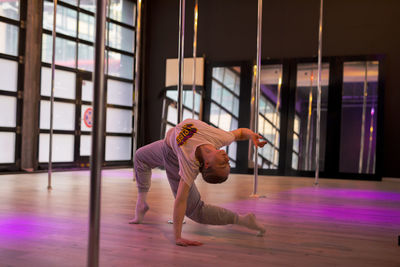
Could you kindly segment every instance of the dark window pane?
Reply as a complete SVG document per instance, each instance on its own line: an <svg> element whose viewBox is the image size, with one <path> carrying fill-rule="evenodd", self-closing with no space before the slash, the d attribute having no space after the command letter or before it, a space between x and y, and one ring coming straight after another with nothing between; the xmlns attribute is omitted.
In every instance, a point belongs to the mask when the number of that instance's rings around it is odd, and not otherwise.
<svg viewBox="0 0 400 267"><path fill-rule="evenodd" d="M318 69L316 63L310 63L308 64L299 64L297 68L297 83L295 109L295 117L299 119L294 121L294 129L299 133L298 142L298 150L299 154L298 159L292 158L292 166L296 165L294 161L298 162L297 166L299 170L306 170L310 171L315 170L315 159L317 111L317 81ZM320 154L319 158L320 164L320 171L324 170L325 147L326 137L328 94L329 78L329 64L325 62L322 66L321 83L321 119L320 123L321 127L320 138Z"/></svg>
<svg viewBox="0 0 400 267"><path fill-rule="evenodd" d="M340 163L339 168L340 172L355 173L375 173L376 136L377 118L378 94L378 61L371 62L345 62L343 70L342 114L341 125Z"/></svg>

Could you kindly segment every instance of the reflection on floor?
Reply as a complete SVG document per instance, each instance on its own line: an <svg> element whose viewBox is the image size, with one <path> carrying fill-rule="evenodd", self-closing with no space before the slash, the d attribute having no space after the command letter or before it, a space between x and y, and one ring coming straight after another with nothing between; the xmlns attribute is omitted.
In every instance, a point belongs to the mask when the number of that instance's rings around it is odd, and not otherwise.
<svg viewBox="0 0 400 267"><path fill-rule="evenodd" d="M400 232L400 179L386 179L382 182L355 181L320 179L320 187L313 187L311 178L299 178L259 176L259 192L267 197L263 199L252 199L248 197L252 190L252 175L232 175L226 183L221 185L209 185L198 178L196 183L205 201L225 207L241 213L253 212L267 227L267 235L261 239L251 231L235 226L214 226L200 225L188 219L183 231L185 237L203 242L203 247L179 247L174 245L172 226L166 223L172 217L173 197L163 171L154 170L149 198L150 209L143 225L131 225L127 223L132 216L136 197L136 186L132 179L132 170L103 170L100 257L100 266L330 266L334 265L349 266L400 266L398 239ZM53 191L47 192L47 174L0 175L0 266L86 266L88 226L89 171L53 173Z"/></svg>

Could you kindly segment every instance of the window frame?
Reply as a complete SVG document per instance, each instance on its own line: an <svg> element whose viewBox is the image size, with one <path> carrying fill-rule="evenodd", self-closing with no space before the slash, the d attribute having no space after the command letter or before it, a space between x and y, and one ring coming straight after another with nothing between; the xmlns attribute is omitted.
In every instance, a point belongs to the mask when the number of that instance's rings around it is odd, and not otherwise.
<svg viewBox="0 0 400 267"><path fill-rule="evenodd" d="M134 26L109 18L110 10L109 6L107 6L107 13L106 24L111 23L133 31L134 40L133 47L133 52L129 52L111 47L108 42L108 27L106 27L105 58L105 88L104 119L106 127L106 116L108 108L114 108L124 110L128 110L132 112L131 122L132 124L132 133L115 133L104 130L104 140L103 145L104 149L103 162L103 166L118 167L128 167L133 165L133 149L131 149L130 156L130 160L117 160L105 161L106 155L105 146L106 148L106 137L113 136L127 137L131 138L131 147L132 147L134 135L134 112L135 104L133 100L132 107L107 103L108 87L108 80L115 80L132 84L132 94L134 94L134 89L136 50L136 25L137 11L133 14ZM83 168L88 168L90 164L89 156L81 156L80 151L81 135L88 136L92 132L81 131L80 125L81 111L82 105L93 105L93 102L82 100L82 81L87 80L92 80L93 72L85 70L79 68L79 44L87 45L94 48L94 41L89 41L79 37L79 19L81 13L95 17L95 13L86 9L80 8L80 1L78 0L76 6L61 0L57 5L72 9L77 12L76 22L76 36L74 37L56 31L56 38L61 38L75 43L75 63L74 67L70 67L56 64L54 69L68 71L76 74L75 100L59 98L54 98L54 101L65 103L71 103L75 104L75 129L66 131L64 130L53 130L53 134L73 134L75 139L74 144L74 162L56 162L52 163L54 168L66 168L70 167ZM110 52L118 53L124 56L128 56L132 58L132 79L111 75L109 73L109 65L108 56ZM39 162L39 142L38 142L37 159L39 169L48 169L48 162ZM51 63L44 62L42 58L43 49L40 49L41 67L51 67ZM49 133L50 130L40 129L40 117L39 115L38 132L38 140L41 133ZM45 33L51 37L52 31L42 27L42 37ZM40 95L39 100L50 100L50 97ZM138 1L130 0L135 7ZM42 1L53 3L53 0L46 0Z"/></svg>
<svg viewBox="0 0 400 267"><path fill-rule="evenodd" d="M383 171L383 127L384 111L383 107L385 82L384 77L385 55L375 54L377 55L343 56L331 56L322 58L322 62L329 64L328 106L325 151L325 169L319 173L321 178L358 179L363 180L381 180ZM374 174L343 173L339 171L339 152L341 120L341 109L343 70L343 63L353 61L379 61L378 88L378 96L376 144L376 165ZM288 59L272 59L262 60L262 65L267 65L282 64L282 80L280 128L281 136L279 144L280 151L279 156L279 166L277 170L273 170L259 169L259 174L264 175L275 175L290 176L311 177L315 177L315 171L301 171L292 169L292 158L293 154L298 155L293 147L293 136L299 134L294 132L294 125L295 111L294 106L296 99L297 64L310 63L317 63L317 58L292 58ZM242 61L243 66L247 66L247 71L243 71L243 75L241 78L241 90L240 107L246 107L240 110L239 119L239 127L245 127L249 128L250 124L250 104L251 94L244 95L242 100L242 92L251 92L252 80L252 68L253 62L249 61ZM211 68L214 66L237 66L238 62L212 62L208 64L206 75L206 103L204 112L207 123L209 120L211 96L209 88L211 88ZM240 165L239 168L232 169L231 173L244 173L253 174L253 168L248 167L247 160L245 165ZM248 155L248 146L244 145L238 153ZM244 112L248 116L242 116Z"/></svg>
<svg viewBox="0 0 400 267"><path fill-rule="evenodd" d="M2 59L15 61L18 65L17 70L17 91L15 92L0 90L0 96L10 96L16 98L16 123L15 127L0 127L0 132L13 133L15 134L14 157L14 162L10 163L0 163L0 171L16 171L20 169L21 165L21 148L22 140L21 138L22 116L24 82L24 68L25 46L26 32L25 25L27 13L27 5L26 1L19 1L19 19L17 20L2 16L0 16L0 22L12 25L18 27L18 37L17 54L16 56L2 53L0 53L0 58Z"/></svg>

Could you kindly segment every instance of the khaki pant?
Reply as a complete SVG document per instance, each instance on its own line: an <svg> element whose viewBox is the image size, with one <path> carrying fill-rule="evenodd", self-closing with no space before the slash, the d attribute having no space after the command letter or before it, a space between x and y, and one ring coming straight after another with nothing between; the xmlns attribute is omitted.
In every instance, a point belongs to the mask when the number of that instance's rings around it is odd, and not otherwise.
<svg viewBox="0 0 400 267"><path fill-rule="evenodd" d="M166 172L171 189L175 198L180 180L179 171L179 166L178 159L172 149L168 146L164 140L160 140L143 147L137 150L134 164L138 189L139 192L148 192L151 184L151 169L158 167L164 167ZM223 208L206 204L203 202L194 182L190 189L187 203L186 216L195 221L202 224L219 225L233 224L237 222L238 214Z"/></svg>

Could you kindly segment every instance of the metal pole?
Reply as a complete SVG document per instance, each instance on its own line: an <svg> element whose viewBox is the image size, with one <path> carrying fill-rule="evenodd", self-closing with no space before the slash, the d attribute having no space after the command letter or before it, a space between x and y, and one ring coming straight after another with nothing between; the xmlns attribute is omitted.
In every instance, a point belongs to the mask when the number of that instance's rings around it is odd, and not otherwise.
<svg viewBox="0 0 400 267"><path fill-rule="evenodd" d="M308 112L307 119L307 125L306 142L305 161L305 170L309 170L311 168L310 165L310 156L309 158L310 152L310 128L311 124L312 106L312 97L313 77L313 69L311 69L310 83L309 98Z"/></svg>
<svg viewBox="0 0 400 267"><path fill-rule="evenodd" d="M256 116L255 109L255 97L256 85L257 67L258 66L254 65L252 70L253 77L252 75L251 95L251 100L250 119L250 129L255 132L255 127L256 123L255 122L257 118ZM254 167L254 155L255 151L254 147L249 141L248 152L248 161L252 163L251 167L255 168Z"/></svg>
<svg viewBox="0 0 400 267"><path fill-rule="evenodd" d="M359 168L358 173L362 173L363 162L364 154L364 146L365 128L365 124L366 110L368 91L367 93L368 85L368 80L367 82L368 76L368 63L366 60L365 67L365 77L364 82L363 101L362 117L361 134L360 146L359 163Z"/></svg>
<svg viewBox="0 0 400 267"><path fill-rule="evenodd" d="M193 86L192 84L193 100L192 117L194 120L195 110L195 105L196 85L196 62L197 42L197 35L198 15L198 0L195 0L194 17L194 29L193 48Z"/></svg>
<svg viewBox="0 0 400 267"><path fill-rule="evenodd" d="M372 149L373 134L374 130L373 124L374 120L374 107L372 107L371 110L370 128L369 145L368 152L367 165L366 172L369 173L370 173L369 168L370 170L370 161Z"/></svg>
<svg viewBox="0 0 400 267"><path fill-rule="evenodd" d="M376 162L376 148L373 154L373 162L372 169L372 173L375 174Z"/></svg>
<svg viewBox="0 0 400 267"><path fill-rule="evenodd" d="M137 17L136 34L136 38L135 61L135 85L134 94L134 119L133 140L133 161L134 159L137 148L138 128L138 113L139 97L140 75L140 70L141 48L141 18L142 0L138 0L137 5ZM133 176L135 180L135 172L133 168Z"/></svg>
<svg viewBox="0 0 400 267"><path fill-rule="evenodd" d="M259 105L260 83L261 61L261 57L262 23L262 0L258 0L258 12L257 35L257 58L256 79L255 102L255 108L254 113L255 111L254 127L255 133L258 133L258 127L259 109ZM258 182L258 148L256 145L255 149L254 168L254 179L253 196L257 196Z"/></svg>
<svg viewBox="0 0 400 267"><path fill-rule="evenodd" d="M94 110L92 139L91 168L90 198L89 215L89 232L87 265L91 267L94 266L98 266L99 254L100 210L101 182L101 169L104 153L104 113L105 109L104 104L105 100L104 83L104 58L105 36L105 32L106 10L107 0L97 0L96 25L95 54L94 91Z"/></svg>
<svg viewBox="0 0 400 267"><path fill-rule="evenodd" d="M319 174L319 165L320 143L320 128L321 106L321 84L322 52L322 45L323 15L323 0L321 0L320 5L319 31L318 52L318 75L317 86L318 90L317 99L317 115L316 136L316 143L315 168L315 180L314 184L316 185L318 184Z"/></svg>
<svg viewBox="0 0 400 267"><path fill-rule="evenodd" d="M56 28L57 6L57 0L54 0L53 7L53 18L52 39L52 51L51 72L51 87L50 108L50 124L49 145L49 153L48 174L48 184L47 189L50 190L52 189L52 153L53 131L53 120L54 98L54 90L55 68L55 57L56 35Z"/></svg>
<svg viewBox="0 0 400 267"><path fill-rule="evenodd" d="M184 66L184 39L185 17L185 0L180 0L179 19L179 34L178 55L178 62L179 66L178 77L178 118L177 123L181 123L183 116L183 109L182 100L183 88Z"/></svg>
<svg viewBox="0 0 400 267"><path fill-rule="evenodd" d="M274 113L273 120L274 138L274 142L273 159L272 157L273 162L272 162L274 165L277 155L277 151L275 148L277 147L278 139L278 132L277 127L278 119L280 104L281 89L282 79L282 74L280 71L280 76L278 81L277 96L277 100Z"/></svg>

